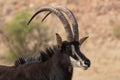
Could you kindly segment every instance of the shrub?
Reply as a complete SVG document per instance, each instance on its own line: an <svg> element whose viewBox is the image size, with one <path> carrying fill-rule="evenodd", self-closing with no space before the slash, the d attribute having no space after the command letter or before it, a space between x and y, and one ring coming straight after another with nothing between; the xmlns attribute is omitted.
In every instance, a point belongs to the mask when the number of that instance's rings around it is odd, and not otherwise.
<svg viewBox="0 0 120 80"><path fill-rule="evenodd" d="M114 27L113 32L113 33L115 37L120 39L120 26L116 26L118 27Z"/></svg>
<svg viewBox="0 0 120 80"><path fill-rule="evenodd" d="M33 54L38 53L39 49L40 48L45 45L46 45L46 43L49 39L47 35L47 28L48 30L47 26L46 26L43 24L38 24L37 21L34 20L28 27L27 24L27 23L29 19L27 19L31 17L29 13L25 11L22 11L20 12L16 15L15 16L11 21L7 23L6 28L6 32L10 47L8 58L13 60L21 56L24 57L22 56L27 56Z"/></svg>

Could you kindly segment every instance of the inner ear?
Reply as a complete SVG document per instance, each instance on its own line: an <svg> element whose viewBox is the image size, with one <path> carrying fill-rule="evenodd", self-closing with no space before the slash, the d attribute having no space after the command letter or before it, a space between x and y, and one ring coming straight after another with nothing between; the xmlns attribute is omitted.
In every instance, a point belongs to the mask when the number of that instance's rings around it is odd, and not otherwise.
<svg viewBox="0 0 120 80"><path fill-rule="evenodd" d="M62 39L58 33L56 33L56 39L58 48L61 48L62 46Z"/></svg>
<svg viewBox="0 0 120 80"><path fill-rule="evenodd" d="M79 42L80 45L84 44L82 43L90 36L86 36L86 37L81 38Z"/></svg>

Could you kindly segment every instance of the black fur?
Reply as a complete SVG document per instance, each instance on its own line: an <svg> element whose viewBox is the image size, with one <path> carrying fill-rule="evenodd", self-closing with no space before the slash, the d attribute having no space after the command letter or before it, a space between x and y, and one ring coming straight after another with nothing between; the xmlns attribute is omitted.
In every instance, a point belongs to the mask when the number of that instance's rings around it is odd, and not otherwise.
<svg viewBox="0 0 120 80"><path fill-rule="evenodd" d="M71 80L73 71L73 67L72 67L69 57L70 56L66 54L67 50L68 49L64 50L63 49L62 47L61 50L57 49L53 51L55 52L53 52L52 48L46 49L47 53L55 53L55 54L51 55L53 54L48 55L51 56L49 59L44 62L42 62L42 63L38 61L39 62L35 62L27 64L26 64L19 66L16 67L14 66L9 67L5 66L0 67L0 80ZM22 60L21 58L20 60Z"/></svg>

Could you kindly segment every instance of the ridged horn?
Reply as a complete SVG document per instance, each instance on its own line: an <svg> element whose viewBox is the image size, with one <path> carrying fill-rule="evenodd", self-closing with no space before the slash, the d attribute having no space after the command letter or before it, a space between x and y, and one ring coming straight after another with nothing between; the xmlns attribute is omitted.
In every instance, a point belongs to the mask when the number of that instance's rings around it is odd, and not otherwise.
<svg viewBox="0 0 120 80"><path fill-rule="evenodd" d="M58 10L54 8L49 6L45 6L45 7L40 8L31 18L28 23L29 25L30 23L34 18L36 15L40 13L45 11L49 11L55 14L61 21L64 26L65 30L67 34L67 37L68 41L73 41L73 35L71 30L70 25L64 15Z"/></svg>
<svg viewBox="0 0 120 80"><path fill-rule="evenodd" d="M79 36L78 25L77 21L73 13L72 12L72 11L65 7L61 6L54 7L57 8L55 9L62 11L68 16L71 21L73 30L74 40L78 41L79 40ZM50 12L46 15L45 16L42 20L43 22L44 20L51 12Z"/></svg>

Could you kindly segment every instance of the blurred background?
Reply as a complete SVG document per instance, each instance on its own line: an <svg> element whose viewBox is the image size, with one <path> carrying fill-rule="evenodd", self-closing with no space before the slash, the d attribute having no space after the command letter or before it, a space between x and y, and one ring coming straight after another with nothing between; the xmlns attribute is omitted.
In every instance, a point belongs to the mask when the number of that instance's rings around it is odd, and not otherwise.
<svg viewBox="0 0 120 80"><path fill-rule="evenodd" d="M88 40L82 45L81 49L84 54L91 60L91 67L87 70L83 70L78 68L74 68L74 73L73 80L120 80L120 0L54 0L56 1L50 0L6 0L0 0L0 65L13 65L14 60L19 57L25 57L29 55L30 56L39 54L39 50L43 49L48 46L55 44L55 34L56 32L60 34L65 41L66 38L65 31L62 24L58 18L54 15L52 14L49 16L47 18L43 23L40 22L42 18L43 18L45 14L44 13L38 16L33 20L29 26L28 27L27 23L30 18L40 7L48 5L52 6L56 6L60 5L68 7L75 15L79 24L80 39L81 38L85 36L89 36Z"/></svg>

